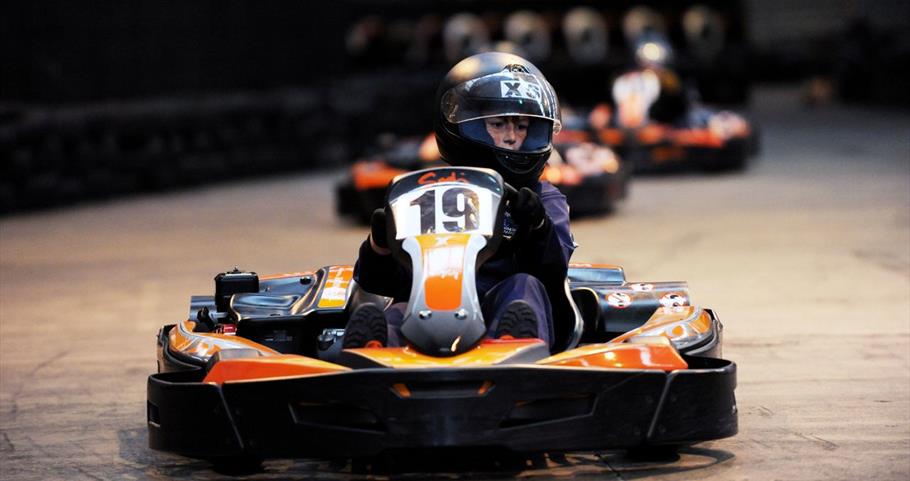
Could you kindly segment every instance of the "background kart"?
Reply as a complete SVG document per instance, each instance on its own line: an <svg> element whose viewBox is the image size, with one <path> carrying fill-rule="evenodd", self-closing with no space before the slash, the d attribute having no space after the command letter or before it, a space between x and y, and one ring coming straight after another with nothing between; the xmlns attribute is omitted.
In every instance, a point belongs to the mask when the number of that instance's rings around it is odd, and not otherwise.
<svg viewBox="0 0 910 481"><path fill-rule="evenodd" d="M715 171L740 170L746 167L749 158L757 154L760 148L757 127L741 115L728 111L716 111L703 107L691 110L684 123L675 125L659 123L651 123L637 128L625 128L614 126L596 128L598 140L611 147L632 165L635 172L656 172L689 169L699 169ZM594 118L610 115L610 107L601 103L591 112Z"/></svg>
<svg viewBox="0 0 910 481"><path fill-rule="evenodd" d="M759 138L756 125L744 116L728 110L716 110L687 99L688 93L683 91L670 101L682 106L681 111L670 118L656 120L651 114L657 103L664 100L658 75L647 69L626 73L615 80L613 88L614 105L603 103L596 105L589 114L588 120L599 141L611 147L628 162L632 163L636 172L648 172L690 168L709 170L742 170L747 164L748 158L759 152ZM661 75L676 75L664 71Z"/></svg>
<svg viewBox="0 0 910 481"><path fill-rule="evenodd" d="M412 286L402 329L409 341L408 346L340 349L349 312L366 303L383 306L393 301L358 288L351 266L329 266L318 271L265 277L237 270L215 276L215 296L193 296L188 320L162 328L158 337L158 373L148 377L148 420L150 447L206 458L315 456L360 457L401 450L445 448L496 448L519 452L534 452L679 446L736 434L735 364L721 358L722 324L711 310L691 305L685 282L627 283L621 267L574 264L564 282L547 286L553 308L555 338L550 346L537 339L487 340L473 275L480 263L504 241L502 222L508 195L499 175L490 169L439 168L401 176L388 187L389 242L394 258L411 266Z"/></svg>
<svg viewBox="0 0 910 481"><path fill-rule="evenodd" d="M566 196L573 216L609 213L620 200L626 197L631 174L631 166L624 162L609 148L594 141L591 131L563 129L554 139L554 152L545 168L541 178L556 186ZM446 164L440 159L434 136L431 134L424 138L412 137L401 138L381 137L375 153L356 161L350 168L350 176L336 185L336 212L341 216L352 218L359 222L366 223L375 209L382 207L389 182L398 175L415 170Z"/></svg>

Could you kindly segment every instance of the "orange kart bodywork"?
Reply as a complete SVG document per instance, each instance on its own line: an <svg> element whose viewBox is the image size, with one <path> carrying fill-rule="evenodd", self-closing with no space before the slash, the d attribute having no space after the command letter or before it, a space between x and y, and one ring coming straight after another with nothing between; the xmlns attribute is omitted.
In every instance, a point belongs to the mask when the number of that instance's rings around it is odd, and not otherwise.
<svg viewBox="0 0 910 481"><path fill-rule="evenodd" d="M340 343L347 313L360 302L389 302L361 290L351 278L352 266L330 266L316 271L266 276L234 272L216 278L216 296L193 296L188 319L162 329L158 338L159 372L148 379L148 420L150 447L196 457L372 456L390 450L421 448L502 448L514 451L562 451L686 444L730 436L736 433L735 363L721 359L722 325L711 310L691 305L685 282L629 283L618 266L575 264L570 267L568 289L584 325L581 343L552 353L539 339L484 340L464 353L448 357L426 355L410 346L341 350ZM212 323L237 327L231 332L206 329Z"/></svg>

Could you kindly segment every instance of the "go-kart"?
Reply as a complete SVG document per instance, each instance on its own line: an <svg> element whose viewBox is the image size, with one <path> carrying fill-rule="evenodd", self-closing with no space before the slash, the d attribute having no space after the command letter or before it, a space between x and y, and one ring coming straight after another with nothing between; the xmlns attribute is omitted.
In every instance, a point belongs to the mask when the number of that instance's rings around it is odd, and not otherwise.
<svg viewBox="0 0 910 481"><path fill-rule="evenodd" d="M600 214L610 212L620 200L627 196L631 166L625 163L608 147L593 139L589 131L564 129L554 137L554 152L544 169L541 178L556 186L566 197L573 216ZM351 166L349 176L336 185L336 212L341 216L351 218L362 223L367 223L373 211L383 206L387 186L391 180L400 174L429 167L445 165L436 146L434 134L422 138L414 137L384 139L376 153L358 160Z"/></svg>
<svg viewBox="0 0 910 481"><path fill-rule="evenodd" d="M556 321L552 348L539 339L488 339L475 284L475 271L504 239L503 216L513 191L494 170L450 167L423 170L401 175L389 186L387 208L389 245L396 259L411 269L413 282L402 331L409 343L404 347L341 348L348 314L365 302L384 307L392 300L366 292L352 279L352 266L332 265L315 271L267 276L236 270L216 275L214 295L192 297L188 319L161 328L157 339L158 372L148 378L147 418L150 448L211 459L290 457L367 457L386 453L453 448L500 449L519 453L679 446L731 436L737 432L736 365L721 358L722 325L712 310L691 305L685 282L629 283L618 266L572 264L565 282L548 287Z"/></svg>
<svg viewBox="0 0 910 481"><path fill-rule="evenodd" d="M679 99L683 112L668 119L654 119L650 112L662 98L661 83L656 72L647 68L624 73L615 80L612 91L615 107L605 103L598 104L590 111L589 120L599 141L615 149L624 159L633 164L635 172L652 172L678 169L739 170L746 166L748 158L759 151L759 139L755 125L743 116L732 111L711 109L697 102Z"/></svg>
<svg viewBox="0 0 910 481"><path fill-rule="evenodd" d="M613 149L599 142L582 120L575 122L574 115L565 111L563 117L564 127L553 139L554 151L543 171L542 178L554 185L566 196L572 217L606 213L611 212L618 202L628 195L629 183L632 173L632 165L622 160Z"/></svg>

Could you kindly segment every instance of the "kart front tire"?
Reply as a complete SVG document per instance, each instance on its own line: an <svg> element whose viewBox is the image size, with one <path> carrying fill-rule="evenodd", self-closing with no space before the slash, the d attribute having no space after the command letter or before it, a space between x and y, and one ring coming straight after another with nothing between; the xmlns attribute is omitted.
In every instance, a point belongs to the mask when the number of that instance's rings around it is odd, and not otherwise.
<svg viewBox="0 0 910 481"><path fill-rule="evenodd" d="M676 461L679 457L679 453L680 445L671 444L671 445L644 446L628 449L626 453L626 457L631 460L639 462L664 461Z"/></svg>
<svg viewBox="0 0 910 481"><path fill-rule="evenodd" d="M215 471L221 474L232 476L237 476L258 473L263 471L263 459L252 455L242 455L240 456L229 456L210 458L208 459L212 464Z"/></svg>

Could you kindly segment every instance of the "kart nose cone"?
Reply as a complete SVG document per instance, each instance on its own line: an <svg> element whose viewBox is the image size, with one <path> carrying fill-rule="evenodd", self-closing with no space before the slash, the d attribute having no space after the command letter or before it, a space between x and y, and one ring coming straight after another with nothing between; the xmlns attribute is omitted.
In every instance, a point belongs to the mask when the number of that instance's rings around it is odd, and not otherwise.
<svg viewBox="0 0 910 481"><path fill-rule="evenodd" d="M415 316L407 318L402 326L402 333L412 346L419 351L429 355L442 356L453 356L465 352L474 346L485 335L485 327L481 319L472 319L464 310L460 309L456 311L421 311Z"/></svg>

